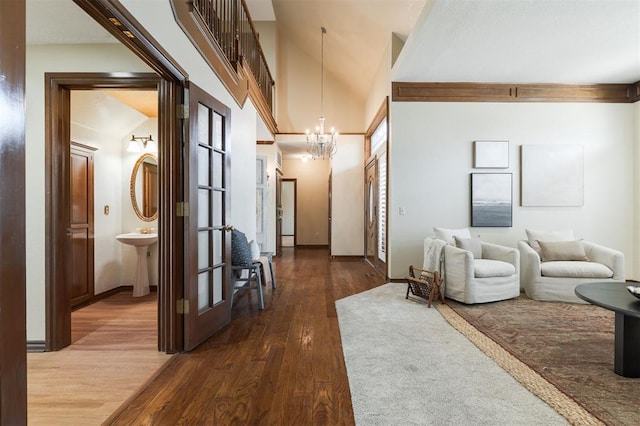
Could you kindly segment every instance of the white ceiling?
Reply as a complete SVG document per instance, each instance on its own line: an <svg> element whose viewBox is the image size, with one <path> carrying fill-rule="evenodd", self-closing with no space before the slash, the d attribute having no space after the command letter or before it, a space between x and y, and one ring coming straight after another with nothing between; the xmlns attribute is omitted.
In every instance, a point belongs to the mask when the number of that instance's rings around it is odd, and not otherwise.
<svg viewBox="0 0 640 426"><path fill-rule="evenodd" d="M640 0L519 0L515 1L495 0L436 0L433 8L424 11L415 30L407 41L394 69L393 80L398 81L563 83L568 84L618 83L632 83L640 80Z"/></svg>

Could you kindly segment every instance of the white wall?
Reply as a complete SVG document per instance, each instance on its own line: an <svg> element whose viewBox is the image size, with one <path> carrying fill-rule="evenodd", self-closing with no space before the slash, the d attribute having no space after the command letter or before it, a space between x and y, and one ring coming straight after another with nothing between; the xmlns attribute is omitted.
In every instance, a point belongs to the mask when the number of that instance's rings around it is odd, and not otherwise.
<svg viewBox="0 0 640 426"><path fill-rule="evenodd" d="M269 145L257 145L257 155L262 155L267 157L267 167L268 179L267 184L266 227L265 250L275 253L276 248L275 233L276 221L275 210L276 206L275 203L276 199L275 195L276 167L276 154L278 149L276 143Z"/></svg>
<svg viewBox="0 0 640 426"><path fill-rule="evenodd" d="M513 228L474 228L471 233L485 240L512 246L525 237L525 228L542 229L573 228L575 235L625 252L627 278L639 278L638 262L633 258L635 214L634 158L638 141L635 133L638 107L630 104L561 103L412 103L392 102L390 114L391 132L389 158L390 193L389 208L389 275L393 278L403 277L409 264L422 264L422 243L425 236L432 235L433 226L456 228L470 226L470 173L489 171L472 169L472 144L474 140L510 140L510 168L498 171L513 173ZM584 146L585 164L584 180L585 194L583 207L520 207L520 147L524 144L579 144ZM407 215L399 216L399 208L404 208Z"/></svg>
<svg viewBox="0 0 640 426"><path fill-rule="evenodd" d="M44 204L45 198L44 97L44 72L151 72L149 68L125 48L117 44L79 45L28 45L26 51L26 151L25 155L26 181L26 254L28 265L26 273L27 295L27 340L45 340L45 229Z"/></svg>
<svg viewBox="0 0 640 426"><path fill-rule="evenodd" d="M287 82L283 84L276 83L276 90L278 130L283 133L302 133L307 129L313 129L317 124L321 113L320 109L321 97L320 89L321 71L320 61L314 59L307 52L300 49L294 40L278 36L277 57L278 81ZM327 128L334 127L342 134L363 131L364 111L364 100L355 95L351 88L344 84L332 74L325 70L324 75L324 112Z"/></svg>
<svg viewBox="0 0 640 426"><path fill-rule="evenodd" d="M332 204L331 255L338 256L360 256L364 254L364 145L364 135L340 135L337 152L331 162L332 174Z"/></svg>
<svg viewBox="0 0 640 426"><path fill-rule="evenodd" d="M137 136L152 135L154 140L158 141L158 118L145 119L143 123L130 131L119 141L121 160L123 190L121 194L121 221L118 233L136 232L143 227L158 229L158 219L149 222L141 220L135 213L132 206L130 191L130 185L131 175L135 164L142 154L127 152L126 148L132 134ZM135 247L118 243L121 256L121 279L114 287L118 285L134 285L136 279L137 255ZM158 243L150 245L148 249L150 255L148 259L149 269L149 285L158 285ZM100 213L101 206L96 204L97 213Z"/></svg>
<svg viewBox="0 0 640 426"><path fill-rule="evenodd" d="M282 192L281 197L283 211L282 220L282 235L286 235L290 236L295 235L295 185L294 181L282 181Z"/></svg>

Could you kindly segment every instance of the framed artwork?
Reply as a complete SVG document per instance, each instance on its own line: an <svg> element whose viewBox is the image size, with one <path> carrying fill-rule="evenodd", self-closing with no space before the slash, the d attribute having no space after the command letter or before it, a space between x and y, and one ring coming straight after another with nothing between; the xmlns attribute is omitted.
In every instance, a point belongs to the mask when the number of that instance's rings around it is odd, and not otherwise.
<svg viewBox="0 0 640 426"><path fill-rule="evenodd" d="M471 227L512 227L512 173L471 173Z"/></svg>
<svg viewBox="0 0 640 426"><path fill-rule="evenodd" d="M531 145L522 145L521 150L521 183L522 187L521 196L521 206L584 206L584 149L582 145L549 144Z"/></svg>
<svg viewBox="0 0 640 426"><path fill-rule="evenodd" d="M509 141L474 141L473 164L473 168L509 168Z"/></svg>

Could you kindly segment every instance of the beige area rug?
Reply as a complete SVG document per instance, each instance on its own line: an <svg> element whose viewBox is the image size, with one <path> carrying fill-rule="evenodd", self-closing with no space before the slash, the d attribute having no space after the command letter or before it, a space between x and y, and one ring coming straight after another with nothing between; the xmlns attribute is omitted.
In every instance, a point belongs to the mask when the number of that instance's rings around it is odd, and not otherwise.
<svg viewBox="0 0 640 426"><path fill-rule="evenodd" d="M356 424L361 425L560 425L569 424L566 419L521 384L445 320L437 309L428 309L424 303L405 299L406 284L392 283L336 301L336 305ZM584 413L584 424L597 424L589 414Z"/></svg>

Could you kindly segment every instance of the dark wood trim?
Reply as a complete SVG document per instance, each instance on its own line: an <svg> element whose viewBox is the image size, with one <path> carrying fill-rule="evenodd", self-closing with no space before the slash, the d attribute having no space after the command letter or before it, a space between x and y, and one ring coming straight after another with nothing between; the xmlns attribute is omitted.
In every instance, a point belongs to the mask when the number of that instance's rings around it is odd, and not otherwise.
<svg viewBox="0 0 640 426"><path fill-rule="evenodd" d="M0 362L0 425L20 425L27 423L27 373L25 345L26 341L26 307L25 166L25 43L26 9L25 0L0 1L0 70L2 115L0 129L0 277Z"/></svg>
<svg viewBox="0 0 640 426"><path fill-rule="evenodd" d="M26 349L27 353L40 353L45 352L45 341L39 340L28 340L27 343Z"/></svg>
<svg viewBox="0 0 640 426"><path fill-rule="evenodd" d="M233 64L229 61L221 47L212 37L207 26L198 13L194 12L191 2L183 0L171 0L170 3L177 23L208 65L214 72L239 106L243 107L249 96L258 113L271 133L275 135L277 131L277 125L270 107L251 71L242 57Z"/></svg>
<svg viewBox="0 0 640 426"><path fill-rule="evenodd" d="M639 81L632 84L631 92L631 96L632 102L635 102L640 101L640 81Z"/></svg>
<svg viewBox="0 0 640 426"><path fill-rule="evenodd" d="M187 73L149 33L118 0L74 0L74 2L124 45L128 48L155 71L161 77L170 81L185 81L188 77Z"/></svg>
<svg viewBox="0 0 640 426"><path fill-rule="evenodd" d="M165 80L154 74L145 73L133 74L123 77L109 73L47 73L45 89L45 218L45 258L46 338L47 350L59 350L71 343L70 300L65 278L65 255L67 244L66 226L69 222L68 211L68 191L68 171L70 103L70 90L112 89L158 89L159 108L158 127L160 192L159 233L159 317L158 346L160 350L170 353L182 350L182 318L177 314L176 301L182 297L182 221L176 217L174 207L178 200L182 200L181 183L181 132L180 121L176 116L177 105L182 101L182 89L178 84Z"/></svg>
<svg viewBox="0 0 640 426"><path fill-rule="evenodd" d="M634 88L634 84L602 84L580 85L556 84L491 83L396 82L392 82L392 101L435 102L590 102L613 103L633 103L635 98L632 94Z"/></svg>
<svg viewBox="0 0 640 426"><path fill-rule="evenodd" d="M114 295L121 292L133 292L133 285L122 285L98 294L93 296L91 299L84 301L71 309L75 311L91 305ZM149 288L151 293L157 293L158 287L154 285L150 285Z"/></svg>
<svg viewBox="0 0 640 426"><path fill-rule="evenodd" d="M338 262L346 262L361 261L363 260L363 256L349 255L332 255L331 257L331 261Z"/></svg>
<svg viewBox="0 0 640 426"><path fill-rule="evenodd" d="M275 135L295 135L299 136L301 135L306 137L306 133L304 131L300 132L279 132ZM339 135L365 135L365 133L361 132L339 132Z"/></svg>
<svg viewBox="0 0 640 426"><path fill-rule="evenodd" d="M365 163L368 163L372 154L371 151L371 138L376 129L384 119L388 118L389 102L389 97L387 96L383 101L381 105L372 120L369 126L365 132L365 136L364 157ZM387 127L387 143L389 138L389 130Z"/></svg>
<svg viewBox="0 0 640 426"><path fill-rule="evenodd" d="M295 248L312 249L323 249L327 250L329 248L328 245L296 245Z"/></svg>
<svg viewBox="0 0 640 426"><path fill-rule="evenodd" d="M269 141L259 140L255 142L257 143L255 144L260 145L271 145L275 144L275 141Z"/></svg>
<svg viewBox="0 0 640 426"><path fill-rule="evenodd" d="M278 132L277 123L273 115L271 106L267 102L258 83L246 62L242 58L241 62L244 74L247 75L248 85L249 90L248 94L256 110L271 133L273 136Z"/></svg>

